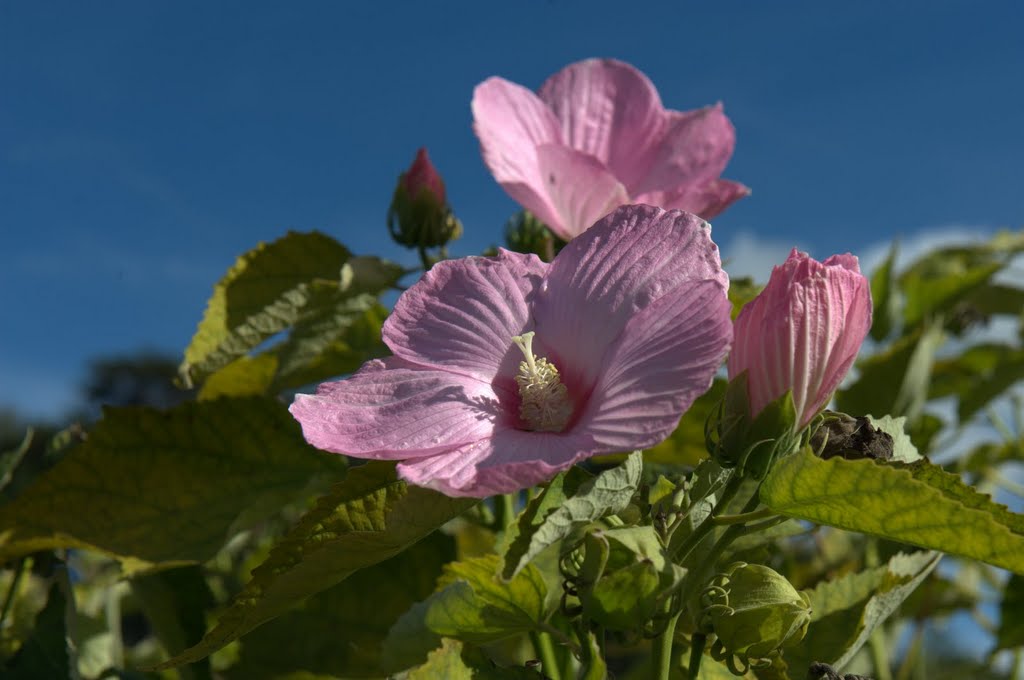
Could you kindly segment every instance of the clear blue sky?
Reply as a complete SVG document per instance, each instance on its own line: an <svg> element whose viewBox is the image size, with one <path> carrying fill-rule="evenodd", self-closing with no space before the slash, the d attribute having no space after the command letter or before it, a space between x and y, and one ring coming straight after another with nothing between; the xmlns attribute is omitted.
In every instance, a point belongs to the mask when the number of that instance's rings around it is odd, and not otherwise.
<svg viewBox="0 0 1024 680"><path fill-rule="evenodd" d="M1021 160L1024 156L1024 4L1013 2L610 2L586 0L503 2L23 2L0 2L0 235L0 401L30 414L56 414L69 404L87 358L149 347L180 354L194 330L213 285L239 253L290 228L325 230L358 251L414 261L386 241L384 216L396 176L425 144L446 179L451 202L468 231L454 254L472 254L500 239L502 223L516 209L482 164L470 124L469 102L474 84L495 73L534 88L565 63L592 56L617 57L647 72L669 108L686 109L722 101L738 132L737 152L725 175L751 186L754 194L715 220L715 236L725 249L741 232L777 243L799 243L820 257L951 224L987 229L1024 223Z"/></svg>

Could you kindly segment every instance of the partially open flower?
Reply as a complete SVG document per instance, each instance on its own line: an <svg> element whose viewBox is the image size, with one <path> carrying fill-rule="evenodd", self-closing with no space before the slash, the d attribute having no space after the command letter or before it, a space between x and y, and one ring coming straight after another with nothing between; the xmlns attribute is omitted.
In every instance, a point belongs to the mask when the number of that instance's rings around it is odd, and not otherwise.
<svg viewBox="0 0 1024 680"><path fill-rule="evenodd" d="M669 435L693 400L707 389L731 342L727 281L708 225L694 215L644 206L625 206L613 212L563 249L549 266L535 256L500 250L496 258L475 257L439 262L400 298L383 328L383 337L395 356L370 362L349 379L322 385L316 395L299 395L291 408L309 442L323 449L364 458L401 460L398 471L405 480L455 495L480 497L517 490L547 479L581 459L597 454L650 447Z"/></svg>
<svg viewBox="0 0 1024 680"><path fill-rule="evenodd" d="M589 59L569 65L548 79L537 93L496 76L488 79L476 87L472 103L475 128L486 165L510 196L548 225L561 239L569 241L617 206L632 202L685 210L709 219L749 192L744 185L719 178L734 149L735 133L720 104L687 112L665 110L656 89L646 76L631 65L611 59Z"/></svg>
<svg viewBox="0 0 1024 680"><path fill-rule="evenodd" d="M860 272L857 258L851 254L835 255L821 263L794 249L785 263L775 267L766 288L741 311L734 324L734 345L728 361L728 374L731 381L746 370L751 415L755 416L770 403L791 392L798 428L802 429L825 406L852 364L871 325L872 308L869 282Z"/></svg>

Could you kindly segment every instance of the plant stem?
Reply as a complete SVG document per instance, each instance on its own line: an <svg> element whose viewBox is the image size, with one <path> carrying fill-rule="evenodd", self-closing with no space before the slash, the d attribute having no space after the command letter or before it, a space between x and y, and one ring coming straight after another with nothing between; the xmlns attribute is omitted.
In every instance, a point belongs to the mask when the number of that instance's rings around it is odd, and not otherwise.
<svg viewBox="0 0 1024 680"><path fill-rule="evenodd" d="M510 493L499 495L500 503L500 523L499 530L505 531L514 523L516 515L515 508L515 495Z"/></svg>
<svg viewBox="0 0 1024 680"><path fill-rule="evenodd" d="M22 557L18 562L15 567L14 575L3 604L2 610L0 610L0 629L2 629L3 624L12 606L24 569L26 558Z"/></svg>
<svg viewBox="0 0 1024 680"><path fill-rule="evenodd" d="M693 531L672 553L671 557L677 563L682 563L693 549L715 528L714 517L719 514L738 491L742 483L742 477L734 472L723 489L716 504L709 514Z"/></svg>
<svg viewBox="0 0 1024 680"><path fill-rule="evenodd" d="M535 653L541 661L543 674L552 680L561 680L561 675L551 637L547 632L541 631L533 631L530 634Z"/></svg>
<svg viewBox="0 0 1024 680"><path fill-rule="evenodd" d="M707 637L702 634L694 634L691 639L691 645L690 656L688 666L688 676L689 680L697 680L699 673L703 652L706 642Z"/></svg>
<svg viewBox="0 0 1024 680"><path fill-rule="evenodd" d="M671 672L671 664L675 630L678 619L682 612L682 607L680 611L670 616L664 629L654 641L654 654L653 675L654 680L668 680ZM671 613L673 598L668 598L663 608L663 613Z"/></svg>

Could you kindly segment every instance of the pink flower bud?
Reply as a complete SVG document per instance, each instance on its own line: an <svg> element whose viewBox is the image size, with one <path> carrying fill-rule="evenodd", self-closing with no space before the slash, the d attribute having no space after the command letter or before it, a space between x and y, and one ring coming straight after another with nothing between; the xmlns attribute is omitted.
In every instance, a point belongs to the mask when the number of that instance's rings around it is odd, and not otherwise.
<svg viewBox="0 0 1024 680"><path fill-rule="evenodd" d="M418 197L421 191L425 191L434 197L439 205L444 205L446 201L446 193L443 180L430 160L426 149L421 147L409 169L403 174L401 180L410 198L414 199Z"/></svg>
<svg viewBox="0 0 1024 680"><path fill-rule="evenodd" d="M826 404L852 364L871 325L872 308L869 282L860 272L857 258L851 254L835 255L821 263L794 249L785 263L774 268L767 286L756 298L744 307L734 324L734 343L728 362L729 380L747 370L751 415L756 415L768 404L791 390L799 427L803 428Z"/></svg>

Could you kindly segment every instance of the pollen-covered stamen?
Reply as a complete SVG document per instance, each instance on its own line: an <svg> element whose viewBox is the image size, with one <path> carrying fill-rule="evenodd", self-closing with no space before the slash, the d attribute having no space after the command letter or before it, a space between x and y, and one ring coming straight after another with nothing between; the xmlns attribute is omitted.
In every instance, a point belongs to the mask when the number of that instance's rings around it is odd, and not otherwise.
<svg viewBox="0 0 1024 680"><path fill-rule="evenodd" d="M561 382L557 368L545 358L535 357L532 348L532 340L535 334L531 331L511 338L524 354L525 360L521 362L515 379L518 386L521 401L520 408L520 416L531 431L560 432L564 430L572 415L573 407L566 388Z"/></svg>

